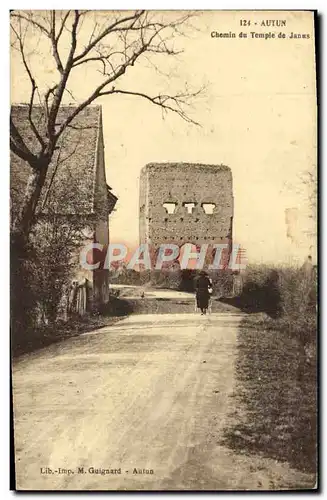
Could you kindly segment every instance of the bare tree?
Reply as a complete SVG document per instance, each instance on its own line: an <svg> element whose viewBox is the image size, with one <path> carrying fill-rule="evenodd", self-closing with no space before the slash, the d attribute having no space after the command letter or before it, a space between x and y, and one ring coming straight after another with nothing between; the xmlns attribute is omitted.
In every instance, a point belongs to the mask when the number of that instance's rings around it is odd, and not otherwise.
<svg viewBox="0 0 327 500"><path fill-rule="evenodd" d="M93 11L11 11L12 49L18 51L31 87L28 109L29 128L34 141L32 146L20 132L19 126L10 118L10 150L30 166L30 174L22 204L13 225L13 232L19 240L21 245L28 241L36 209L49 167L59 139L67 127L72 126L74 118L87 106L100 97L121 94L142 98L157 106L164 112L171 112L190 123L197 123L189 116L189 108L194 98L201 93L203 89L191 92L187 89L172 95L165 93L150 95L146 92L126 88L122 86L122 78L136 63L143 62L147 59L159 70L160 56L175 57L182 51L176 48L176 39L185 34L185 28L194 14L181 12L173 19L163 13L140 10L133 12L121 11L111 11L99 17ZM66 91L73 97L72 89L68 87L72 76L81 66L96 67L101 75L100 82L95 83L87 98L73 106L70 114L58 124L58 114ZM55 80L46 89L42 89L30 62L30 49L28 41L32 36L35 41L37 36L48 44L55 67ZM92 26L86 45L84 28L85 22ZM34 112L36 107L42 110L42 115Z"/></svg>

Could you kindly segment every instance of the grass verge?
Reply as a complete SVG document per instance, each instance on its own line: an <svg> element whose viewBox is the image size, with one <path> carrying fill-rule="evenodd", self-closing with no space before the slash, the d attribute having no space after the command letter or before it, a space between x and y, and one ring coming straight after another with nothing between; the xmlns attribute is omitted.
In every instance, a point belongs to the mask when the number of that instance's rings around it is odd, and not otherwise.
<svg viewBox="0 0 327 500"><path fill-rule="evenodd" d="M293 467L305 472L314 474L317 468L316 435L317 405L316 392L317 382L315 345L311 344L306 351L304 360L301 344L298 338L285 330L278 329L272 320L255 314L245 318L241 324L238 341L238 352L236 366L237 387L233 396L236 400L236 409L232 417L231 426L226 430L225 439L228 446L241 452L258 453L275 460L286 461Z"/></svg>

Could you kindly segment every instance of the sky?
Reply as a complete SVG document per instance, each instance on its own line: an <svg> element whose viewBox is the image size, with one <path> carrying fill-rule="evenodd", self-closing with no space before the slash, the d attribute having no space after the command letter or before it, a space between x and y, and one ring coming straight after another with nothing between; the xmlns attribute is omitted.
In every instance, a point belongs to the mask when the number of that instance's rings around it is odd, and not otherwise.
<svg viewBox="0 0 327 500"><path fill-rule="evenodd" d="M174 114L162 116L161 110L147 101L131 96L108 96L96 102L102 104L107 182L118 197L115 213L110 216L110 240L136 244L138 239L139 179L140 169L149 162L189 162L227 165L232 169L234 196L234 240L245 248L249 263L287 263L303 260L308 253L315 255L315 241L307 234L312 232L312 222L308 217L308 185L302 181L306 171L314 172L317 165L317 123L313 14L309 12L251 12L207 11L192 20L193 28L188 29L186 38L176 40L175 47L185 50L176 58L159 56L152 60L159 67L160 73L145 58L129 70L121 83L117 82L116 87L157 95L160 91L171 92L184 88L197 89L204 85L207 90L194 102L190 116L202 126L187 124ZM36 33L26 41L30 44L29 59L37 76L41 91L53 80L55 74L48 48ZM11 66L11 102L28 102L30 93L30 86L18 54L13 51ZM77 102L87 96L101 77L94 66L79 68L69 82L69 87ZM85 22L80 33L80 43L87 42L93 19ZM262 21L273 20L286 20L286 27L261 27ZM277 38L266 39L252 37L251 33L275 33ZM236 34L235 38L211 37L213 31L220 33L231 32ZM291 33L308 34L310 38L290 38ZM240 19L250 20L251 26L240 27ZM64 39L61 48L63 52L68 49ZM239 31L247 33L247 38L239 37ZM176 11L164 14L176 18ZM68 94L64 102L74 102ZM101 13L105 22L109 14ZM286 38L278 38L280 32L284 33Z"/></svg>

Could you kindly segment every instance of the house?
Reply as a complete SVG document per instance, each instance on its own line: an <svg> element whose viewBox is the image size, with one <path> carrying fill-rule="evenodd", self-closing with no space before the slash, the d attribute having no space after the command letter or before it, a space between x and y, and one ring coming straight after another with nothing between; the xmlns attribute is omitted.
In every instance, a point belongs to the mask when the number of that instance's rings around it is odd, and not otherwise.
<svg viewBox="0 0 327 500"><path fill-rule="evenodd" d="M53 213L77 227L83 227L83 244L94 242L107 246L109 242L109 216L118 201L106 181L102 113L101 106L89 106L79 113L63 133L58 142L37 207L37 217L41 220L50 220ZM90 270L82 268L79 263L79 250L76 250L74 261L76 265L75 278L72 285L70 307L82 314L87 311L96 309L109 300L109 271L105 269ZM19 206L27 183L30 167L11 151L11 177L10 185L12 221ZM36 140L30 128L27 105L12 105L11 116L22 137L32 147ZM58 114L57 127L72 111L72 106L62 106ZM43 111L41 107L33 107L33 120L40 125Z"/></svg>

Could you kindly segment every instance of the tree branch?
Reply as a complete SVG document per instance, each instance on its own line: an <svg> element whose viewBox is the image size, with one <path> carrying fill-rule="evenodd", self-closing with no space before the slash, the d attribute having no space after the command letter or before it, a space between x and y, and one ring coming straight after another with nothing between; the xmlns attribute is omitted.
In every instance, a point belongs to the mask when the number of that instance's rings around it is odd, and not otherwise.
<svg viewBox="0 0 327 500"><path fill-rule="evenodd" d="M19 157L25 161L27 161L31 166L34 162L35 164L36 157L30 153L26 152L25 149L23 149L19 148L12 138L11 136L10 141L10 148L12 152L13 152Z"/></svg>
<svg viewBox="0 0 327 500"><path fill-rule="evenodd" d="M62 74L63 72L63 67L58 50L58 42L59 38L57 38L56 33L56 15L55 11L51 11L51 27L50 31L49 36L52 46L53 54L59 73ZM62 32L63 26L63 24L60 29L61 33Z"/></svg>
<svg viewBox="0 0 327 500"><path fill-rule="evenodd" d="M118 20L113 23L109 26L92 41L88 45L79 55L74 58L74 64L84 58L94 47L110 33L114 31L120 25L129 21L135 21L143 15L145 11L135 12L132 16L128 16L124 18Z"/></svg>
<svg viewBox="0 0 327 500"><path fill-rule="evenodd" d="M63 122L56 135L57 139L63 131L71 122L84 108L90 104L97 98L98 98L103 88L113 82L120 77L125 73L128 66L133 66L135 62L143 52L145 52L148 46L145 44L136 52L119 68L115 74L110 77L97 87L90 97L78 106L75 109L67 119Z"/></svg>
<svg viewBox="0 0 327 500"><path fill-rule="evenodd" d="M59 41L62 34L64 28L66 24L66 22L71 12L72 11L68 10L63 19L61 23L61 25L58 33L55 39L57 44L58 44Z"/></svg>
<svg viewBox="0 0 327 500"><path fill-rule="evenodd" d="M40 144L43 152L45 148L45 143L38 130L33 120L32 116L34 101L34 96L37 89L37 85L29 67L25 56L23 38L21 32L21 24L20 26L20 33L17 32L15 28L12 25L11 28L15 35L18 41L19 45L20 52L23 64L30 80L32 89L30 98L28 116L31 127L34 134Z"/></svg>
<svg viewBox="0 0 327 500"><path fill-rule="evenodd" d="M49 31L42 25L34 19L33 19L32 15L32 11L30 16L26 16L20 12L13 12L12 14L11 12L11 17L16 18L20 20L25 20L27 23L32 25L40 30L48 37L49 37Z"/></svg>
<svg viewBox="0 0 327 500"><path fill-rule="evenodd" d="M141 97L160 107L165 111L170 111L177 114L185 121L201 127L199 123L189 117L180 105L181 101L184 105L187 104L187 100L195 97L199 95L203 90L202 88L196 92L188 94L178 94L175 96L164 95L160 95L152 97L144 93L117 89L113 88L112 90L106 91L100 93L99 96L102 96L114 94L121 94L134 96ZM174 102L175 108L173 105Z"/></svg>
<svg viewBox="0 0 327 500"><path fill-rule="evenodd" d="M12 119L12 116L10 116L10 142L11 148L15 154L24 160L30 162L28 163L35 164L36 157L30 150L23 139Z"/></svg>
<svg viewBox="0 0 327 500"><path fill-rule="evenodd" d="M73 64L73 59L77 44L77 29L80 17L79 11L75 10L74 13L74 19L72 27L71 38L71 46L68 58L59 83L55 91L54 97L49 114L48 127L48 133L49 139L53 141L49 148L53 148L57 139L60 135L55 134L55 125L57 116L61 103L62 99Z"/></svg>
<svg viewBox="0 0 327 500"><path fill-rule="evenodd" d="M61 136L67 127L78 127L79 123L72 122L77 115L99 97L114 94L119 94L140 97L157 106L164 112L173 112L189 123L200 125L186 113L185 108L190 105L190 99L200 94L202 90L192 93L188 91L174 95L160 94L152 96L145 92L121 89L120 81L128 69L148 54L153 59L165 56L176 56L182 52L175 43L175 37L186 34L181 27L194 14L184 13L175 20L165 14L137 10L133 12L107 13L99 23L96 18L93 24L83 25L83 19L89 12L75 10L43 15L36 11L15 11L11 13L13 31L15 35L14 46L19 50L24 69L31 84L31 93L28 98L29 103L26 112L32 130L37 139L30 147L28 137L22 137L11 119L10 128L10 149L19 157L28 163L38 177L37 182L31 186L26 194L15 225L17 232L22 235L23 241L28 240L36 210L48 171L49 164L56 159L56 147ZM92 70L92 63L100 63L101 68L95 68L102 73L102 82L90 87L87 97L74 107L69 108L69 117L59 115L65 93L70 91L68 87L70 76L75 68L84 64ZM36 81L36 73L32 71L34 59L28 55L35 49L34 56L46 46L51 48L56 78L51 77L41 97ZM39 115L37 111L36 96L38 95L44 111ZM45 121L46 133L43 134L38 116ZM68 57L60 48L64 43L69 49ZM35 34L44 39L45 43L39 43ZM83 40L87 40L87 46L79 48ZM84 32L89 29L88 37ZM59 156L60 163L64 156ZM31 38L25 35L31 33ZM47 75L43 72L42 78Z"/></svg>

